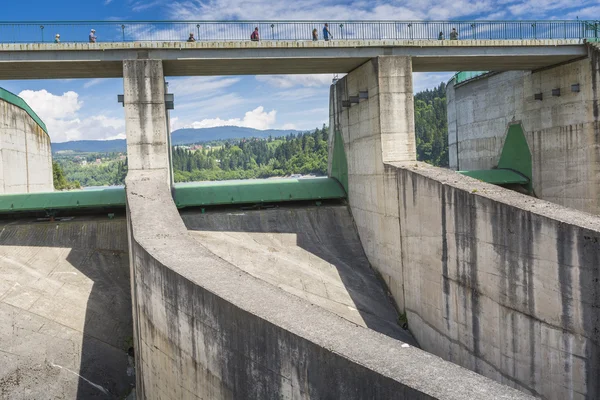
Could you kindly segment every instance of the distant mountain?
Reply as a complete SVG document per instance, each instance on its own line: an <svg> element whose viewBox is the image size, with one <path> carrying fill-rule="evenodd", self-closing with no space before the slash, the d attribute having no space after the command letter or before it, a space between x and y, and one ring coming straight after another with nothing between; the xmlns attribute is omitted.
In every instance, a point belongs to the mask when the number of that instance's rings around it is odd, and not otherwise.
<svg viewBox="0 0 600 400"><path fill-rule="evenodd" d="M296 134L303 132L296 130L259 130L250 128L231 126L192 129L191 128L181 129L172 132L172 145L179 145L228 139L238 139L251 137L262 138L286 136L291 133ZM52 143L52 152L69 151L67 150L82 152L126 152L126 141L122 139L114 140L86 140L57 143Z"/></svg>
<svg viewBox="0 0 600 400"><path fill-rule="evenodd" d="M217 140L249 138L250 137L263 138L285 136L291 133L297 134L303 132L295 130L259 130L250 128L231 126L194 129L180 129L172 132L172 145L179 145Z"/></svg>
<svg viewBox="0 0 600 400"><path fill-rule="evenodd" d="M82 152L122 152L126 151L126 143L125 139L116 139L114 140L85 140L56 143L51 144L53 153L60 151L69 151L67 150Z"/></svg>

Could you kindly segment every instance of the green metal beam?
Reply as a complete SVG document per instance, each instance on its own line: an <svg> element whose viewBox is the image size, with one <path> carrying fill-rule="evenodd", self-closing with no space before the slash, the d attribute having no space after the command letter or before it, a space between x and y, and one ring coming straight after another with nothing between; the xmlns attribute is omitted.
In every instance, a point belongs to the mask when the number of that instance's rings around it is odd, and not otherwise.
<svg viewBox="0 0 600 400"><path fill-rule="evenodd" d="M337 180L330 178L301 178L299 179L278 179L208 182L202 182L175 185L175 204L180 208L193 206L237 204L286 202L291 201L338 199L346 198L346 192Z"/></svg>
<svg viewBox="0 0 600 400"><path fill-rule="evenodd" d="M238 204L274 203L294 201L342 199L346 198L346 192L337 180L330 178L301 178L299 179L277 179L188 183L175 185L175 202L178 208L200 206ZM85 209L122 208L126 206L125 192L124 188L106 188L108 189L79 190L60 192L53 192L0 195L0 214L19 212L52 211Z"/></svg>
<svg viewBox="0 0 600 400"><path fill-rule="evenodd" d="M14 194L8 194L0 195L0 213L23 212L51 210L78 209L93 208L125 207L125 192L123 188L111 188L109 189L83 190Z"/></svg>

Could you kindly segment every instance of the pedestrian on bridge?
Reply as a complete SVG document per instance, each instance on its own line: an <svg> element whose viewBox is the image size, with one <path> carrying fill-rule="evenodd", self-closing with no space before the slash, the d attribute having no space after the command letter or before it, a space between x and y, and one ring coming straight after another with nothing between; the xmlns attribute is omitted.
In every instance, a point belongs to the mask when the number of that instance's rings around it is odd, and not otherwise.
<svg viewBox="0 0 600 400"><path fill-rule="evenodd" d="M56 34L55 37L54 43L60 43L60 34Z"/></svg>
<svg viewBox="0 0 600 400"><path fill-rule="evenodd" d="M95 34L95 29L91 29L89 36L89 43L96 43L97 39L96 35Z"/></svg>
<svg viewBox="0 0 600 400"><path fill-rule="evenodd" d="M314 41L318 41L318 31L315 27L315 29L313 29L312 34L312 40Z"/></svg>
<svg viewBox="0 0 600 400"><path fill-rule="evenodd" d="M257 27L255 27L255 29L251 35L251 41L258 41L260 40L259 35L259 28Z"/></svg>
<svg viewBox="0 0 600 400"><path fill-rule="evenodd" d="M325 41L329 41L331 37L332 40L333 39L333 35L331 35L331 33L328 28L328 23L325 23L323 29L323 37Z"/></svg>
<svg viewBox="0 0 600 400"><path fill-rule="evenodd" d="M444 34L443 31L440 31L438 36L438 40L445 40Z"/></svg>
<svg viewBox="0 0 600 400"><path fill-rule="evenodd" d="M452 30L450 34L450 40L458 40L459 35L456 29L457 28L452 28Z"/></svg>
<svg viewBox="0 0 600 400"><path fill-rule="evenodd" d="M195 42L196 40L194 36L194 33L190 33L187 42Z"/></svg>

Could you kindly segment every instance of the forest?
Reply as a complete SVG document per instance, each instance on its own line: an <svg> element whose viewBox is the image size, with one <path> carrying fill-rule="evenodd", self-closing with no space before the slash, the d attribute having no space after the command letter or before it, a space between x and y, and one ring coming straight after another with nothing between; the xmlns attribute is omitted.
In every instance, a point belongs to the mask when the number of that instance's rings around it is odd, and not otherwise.
<svg viewBox="0 0 600 400"><path fill-rule="evenodd" d="M261 178L299 174L325 175L327 170L329 128L325 125L311 132L292 134L281 137L230 139L197 144L193 146L173 146L173 163L175 182L181 182ZM445 84L441 83L438 87L420 92L414 95L416 147L418 160L442 167L448 167L448 147ZM80 186L123 185L127 170L127 161L121 153L87 153L76 157L62 155L57 159L55 175L55 188L59 190ZM57 185L56 178L57 174L64 177ZM86 166L81 162L86 159Z"/></svg>

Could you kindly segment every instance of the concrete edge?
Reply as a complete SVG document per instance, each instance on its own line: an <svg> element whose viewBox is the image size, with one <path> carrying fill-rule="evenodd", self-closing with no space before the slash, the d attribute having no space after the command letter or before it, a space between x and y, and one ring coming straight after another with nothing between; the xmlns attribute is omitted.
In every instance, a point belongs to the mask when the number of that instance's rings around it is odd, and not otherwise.
<svg viewBox="0 0 600 400"><path fill-rule="evenodd" d="M520 209L541 217L558 221L567 225L583 228L596 232L600 235L600 216L595 215L563 206L483 182L448 169L435 167L423 162L397 162L387 164L402 170L406 170L419 175L466 192Z"/></svg>
<svg viewBox="0 0 600 400"><path fill-rule="evenodd" d="M155 261L191 283L229 303L243 312L310 343L334 357L366 368L381 376L392 380L401 389L410 388L426 396L438 399L523 399L532 398L521 392L498 383L430 354L354 324L247 274L219 258L203 247L189 235L175 207L168 188L164 183L164 170L147 171L130 171L127 180L127 199L130 227L131 248L140 247Z"/></svg>

